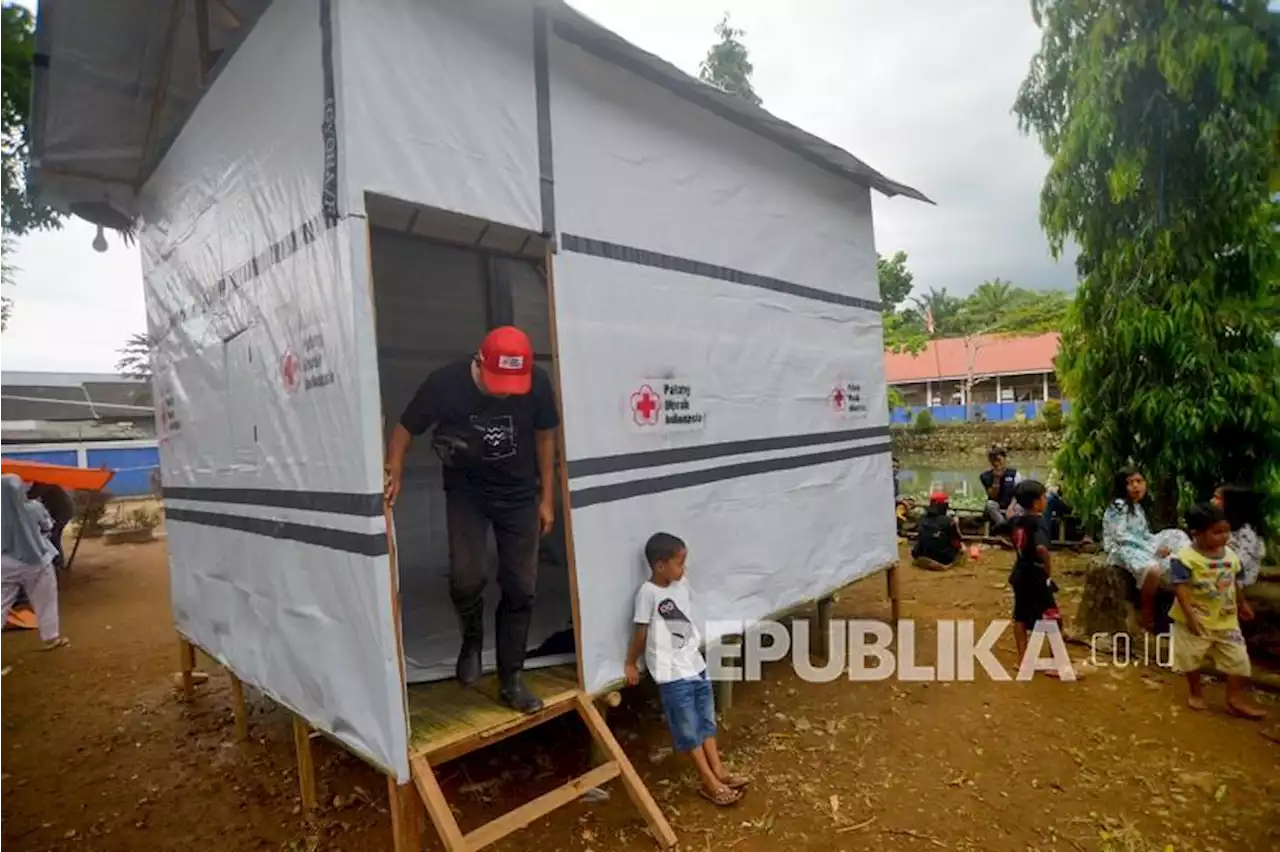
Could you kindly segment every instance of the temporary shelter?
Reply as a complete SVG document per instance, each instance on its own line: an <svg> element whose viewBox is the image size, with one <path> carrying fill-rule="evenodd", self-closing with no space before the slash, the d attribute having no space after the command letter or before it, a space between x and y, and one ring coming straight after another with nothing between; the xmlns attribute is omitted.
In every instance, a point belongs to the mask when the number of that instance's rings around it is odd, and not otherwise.
<svg viewBox="0 0 1280 852"><path fill-rule="evenodd" d="M885 386L870 191L928 200L843 151L634 47L561 3L530 0L179 0L107 5L50 0L40 3L32 175L45 199L109 227L138 221L152 339L175 620L182 636L404 785L413 779L449 849L479 847L619 773L662 843L673 839L588 699L620 681L644 539L659 528L687 538L703 617L750 622L828 593L896 559ZM529 331L540 359L557 378L563 415L561 528L544 546L531 664L573 661L533 679L551 698L547 714L577 708L614 759L576 782L463 837L430 769L471 742L439 726L431 708L461 691L429 686L448 672L458 639L445 588L446 549L438 469L429 451L417 450L393 518L381 501L384 438L430 369L473 351L487 327L514 322ZM537 723L480 713L493 732Z"/></svg>

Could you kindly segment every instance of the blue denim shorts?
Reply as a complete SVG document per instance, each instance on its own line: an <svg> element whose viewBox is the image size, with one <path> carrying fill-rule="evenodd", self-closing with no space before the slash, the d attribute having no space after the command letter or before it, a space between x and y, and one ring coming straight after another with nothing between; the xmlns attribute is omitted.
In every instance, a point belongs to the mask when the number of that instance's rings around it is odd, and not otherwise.
<svg viewBox="0 0 1280 852"><path fill-rule="evenodd" d="M667 723L677 751L688 752L697 748L707 739L716 735L715 709L712 688L707 672L703 671L699 676L659 684L660 697Z"/></svg>

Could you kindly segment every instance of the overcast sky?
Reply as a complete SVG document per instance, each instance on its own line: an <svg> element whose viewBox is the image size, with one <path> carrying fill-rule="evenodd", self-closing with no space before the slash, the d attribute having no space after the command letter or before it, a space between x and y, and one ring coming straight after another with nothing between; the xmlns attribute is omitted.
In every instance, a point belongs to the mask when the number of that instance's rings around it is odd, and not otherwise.
<svg viewBox="0 0 1280 852"><path fill-rule="evenodd" d="M652 0L640 4L611 0L572 0L574 6L642 47L695 74L724 9L743 30L755 69L753 81L768 110L850 151L891 178L918 188L937 203L936 208L909 200L875 197L876 243L882 255L905 249L918 291L934 287L962 295L993 276L1036 288L1072 286L1071 263L1053 263L1037 221L1038 193L1047 163L1035 140L1021 136L1009 110L1039 38L1025 0L968 0L964 2L876 0ZM3 337L3 367L7 370L110 371L118 348L131 333L146 330L139 256L109 234L110 251L100 255L91 248L94 228L78 220L69 220L61 231L31 235L21 241L16 260L18 285L7 293L14 301L14 315Z"/></svg>

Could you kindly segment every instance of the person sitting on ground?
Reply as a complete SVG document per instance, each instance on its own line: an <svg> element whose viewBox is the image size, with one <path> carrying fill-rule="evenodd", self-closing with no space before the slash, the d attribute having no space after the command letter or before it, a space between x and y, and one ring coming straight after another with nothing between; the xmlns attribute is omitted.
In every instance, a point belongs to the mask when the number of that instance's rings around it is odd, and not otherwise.
<svg viewBox="0 0 1280 852"><path fill-rule="evenodd" d="M1029 633L1047 623L1055 624L1060 632L1062 626L1055 596L1057 588L1053 580L1048 534L1042 519L1047 502L1047 493L1044 485L1034 480L1023 480L1016 486L1014 498L1022 511L1013 521L1012 535L1016 556L1008 581L1013 591L1013 618L1019 665L1027 652ZM1044 672L1051 677L1058 677L1058 672L1051 669Z"/></svg>
<svg viewBox="0 0 1280 852"><path fill-rule="evenodd" d="M990 468L980 474L980 481L987 494L985 513L993 528L1003 526L1011 513L1016 514L1015 504L1013 499L1015 486L1022 480L1017 470L1007 465L1007 451L998 445L991 447L988 453Z"/></svg>
<svg viewBox="0 0 1280 852"><path fill-rule="evenodd" d="M740 801L748 780L729 773L723 765L717 749L714 699L706 664L700 650L701 636L692 617L691 591L685 578L687 547L677 536L659 532L647 541L644 553L652 574L637 592L634 620L635 630L628 652L624 670L628 685L639 683L638 660L643 652L647 669L658 685L661 701L675 749L689 755L701 780L700 794L718 806L728 806Z"/></svg>
<svg viewBox="0 0 1280 852"><path fill-rule="evenodd" d="M1262 507L1263 503L1262 495L1256 491L1242 486L1224 485L1215 490L1213 503L1222 509L1231 530L1228 546L1240 558L1242 571L1239 584L1243 587L1252 586L1259 577L1262 561L1266 554L1264 539L1265 533Z"/></svg>
<svg viewBox="0 0 1280 852"><path fill-rule="evenodd" d="M1169 529L1152 534L1146 517L1152 503L1145 476L1135 468L1127 467L1117 472L1113 482L1112 502L1103 515L1103 547L1109 564L1122 567L1131 573L1138 585L1140 597L1139 622L1144 629L1153 630L1155 626L1155 600L1161 586L1169 582L1169 556L1190 544L1188 536L1179 529Z"/></svg>
<svg viewBox="0 0 1280 852"><path fill-rule="evenodd" d="M1213 504L1201 504L1188 511L1186 519L1192 543L1178 551L1171 560L1171 577L1177 601L1170 613L1173 623L1171 639L1174 670L1186 675L1189 690L1188 705L1193 710L1206 710L1200 669L1207 658L1226 678L1226 704L1228 712L1252 720L1262 719L1267 714L1249 701L1247 694L1247 684L1251 674L1250 662L1239 621L1252 619L1252 612L1238 587L1241 570L1240 558L1226 545L1232 531L1222 510Z"/></svg>
<svg viewBox="0 0 1280 852"><path fill-rule="evenodd" d="M3 501L0 522L2 529L2 554L0 564L0 588L2 592L3 620L6 621L20 591L24 589L34 608L38 622L39 635L46 650L70 644L60 634L57 580L52 566L56 551L40 529L41 516L48 517L40 504L26 499L24 485L19 477L8 474L2 476Z"/></svg>
<svg viewBox="0 0 1280 852"><path fill-rule="evenodd" d="M945 570L952 566L963 551L963 544L957 520L951 513L947 494L940 491L931 494L929 504L917 527L918 537L912 549L913 564L917 567L928 570Z"/></svg>

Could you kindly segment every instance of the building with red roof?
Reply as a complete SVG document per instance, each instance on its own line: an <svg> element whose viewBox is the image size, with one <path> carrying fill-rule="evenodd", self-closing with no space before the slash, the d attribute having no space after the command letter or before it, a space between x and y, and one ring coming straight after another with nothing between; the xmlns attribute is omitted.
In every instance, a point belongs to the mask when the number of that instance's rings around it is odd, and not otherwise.
<svg viewBox="0 0 1280 852"><path fill-rule="evenodd" d="M919 354L885 352L886 382L900 391L910 408L931 407L944 421L963 418L965 382L971 371L974 379L971 403L989 419L1012 419L1019 406L1031 417L1040 403L1049 399L1062 399L1056 379L1054 361L1059 348L1060 334L1052 332L1033 336L1010 336L992 335L934 340ZM960 407L959 417L955 417L954 407ZM899 415L894 420L903 420L907 415Z"/></svg>

